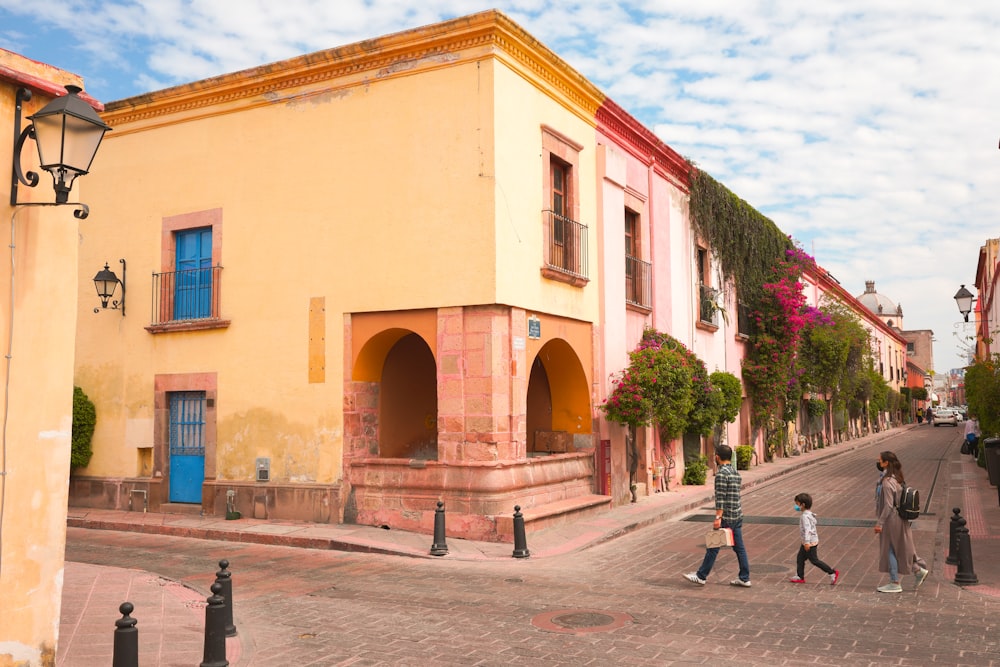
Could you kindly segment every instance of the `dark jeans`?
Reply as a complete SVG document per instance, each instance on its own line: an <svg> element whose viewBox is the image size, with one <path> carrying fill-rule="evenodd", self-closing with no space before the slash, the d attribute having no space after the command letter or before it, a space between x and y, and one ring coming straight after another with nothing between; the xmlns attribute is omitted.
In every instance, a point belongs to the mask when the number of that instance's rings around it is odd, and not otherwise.
<svg viewBox="0 0 1000 667"><path fill-rule="evenodd" d="M721 528L731 528L733 532L734 543L732 549L736 554L739 565L739 580L750 581L750 567L742 535L742 519L732 522L722 519ZM701 580L706 580L713 567L719 552L721 548L708 548L706 552L702 564L696 573Z"/></svg>
<svg viewBox="0 0 1000 667"><path fill-rule="evenodd" d="M804 546L800 544L796 562L797 566L797 575L800 579L804 577L804 566L807 559L814 565L827 574L833 574L835 570L818 558L817 550L817 546L813 546L807 551Z"/></svg>

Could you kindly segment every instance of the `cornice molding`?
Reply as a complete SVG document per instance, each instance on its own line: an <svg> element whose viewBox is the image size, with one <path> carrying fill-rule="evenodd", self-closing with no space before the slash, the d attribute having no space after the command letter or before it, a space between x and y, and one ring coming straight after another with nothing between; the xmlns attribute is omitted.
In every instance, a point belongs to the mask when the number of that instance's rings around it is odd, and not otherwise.
<svg viewBox="0 0 1000 667"><path fill-rule="evenodd" d="M534 85L593 124L593 116L605 97L597 88L500 11L491 10L453 20L322 51L108 103L105 120L117 129L116 137L129 133L127 125L138 123L167 124L334 92L378 81L486 58L494 58L506 64Z"/></svg>
<svg viewBox="0 0 1000 667"><path fill-rule="evenodd" d="M663 174L675 181L685 192L689 191L691 167L687 160L668 145L611 99L607 98L595 113L598 127L617 138L639 158L652 161L661 169Z"/></svg>

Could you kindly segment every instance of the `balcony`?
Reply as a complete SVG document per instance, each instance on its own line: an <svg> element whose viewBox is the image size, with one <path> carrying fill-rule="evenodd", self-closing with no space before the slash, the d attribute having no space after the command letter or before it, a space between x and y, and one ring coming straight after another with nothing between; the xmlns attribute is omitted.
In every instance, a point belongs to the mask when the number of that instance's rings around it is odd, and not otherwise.
<svg viewBox="0 0 1000 667"><path fill-rule="evenodd" d="M546 232L545 263L542 272L545 277L570 283L576 286L583 286L589 282L588 271L588 226L548 210L543 212Z"/></svg>
<svg viewBox="0 0 1000 667"><path fill-rule="evenodd" d="M211 267L153 274L152 281L152 308L151 323L146 329L153 333L221 328L228 327L231 321L220 318L221 273L223 266Z"/></svg>
<svg viewBox="0 0 1000 667"><path fill-rule="evenodd" d="M626 279L626 293L625 298L628 305L647 310L651 308L651 264L633 256L626 255L625 259Z"/></svg>

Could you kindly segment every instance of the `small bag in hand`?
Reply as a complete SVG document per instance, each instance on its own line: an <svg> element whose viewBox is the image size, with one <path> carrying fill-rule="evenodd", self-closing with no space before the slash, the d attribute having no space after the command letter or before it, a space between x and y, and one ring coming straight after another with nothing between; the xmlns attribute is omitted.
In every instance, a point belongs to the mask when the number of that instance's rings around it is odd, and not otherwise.
<svg viewBox="0 0 1000 667"><path fill-rule="evenodd" d="M721 528L717 530L712 530L706 533L705 540L707 548L713 548L730 547L734 545L733 532L731 528Z"/></svg>

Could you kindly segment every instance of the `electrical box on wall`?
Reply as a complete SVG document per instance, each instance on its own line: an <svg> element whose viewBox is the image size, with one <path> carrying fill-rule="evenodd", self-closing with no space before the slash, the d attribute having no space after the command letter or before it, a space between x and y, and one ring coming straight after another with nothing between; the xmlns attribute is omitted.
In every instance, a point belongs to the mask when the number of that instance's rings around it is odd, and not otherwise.
<svg viewBox="0 0 1000 667"><path fill-rule="evenodd" d="M270 459L265 457L256 458L255 470L256 468L256 482L268 482L270 478Z"/></svg>

